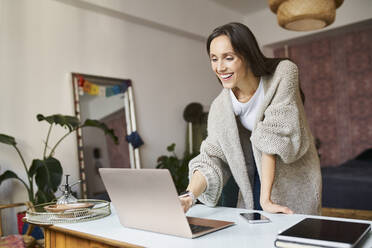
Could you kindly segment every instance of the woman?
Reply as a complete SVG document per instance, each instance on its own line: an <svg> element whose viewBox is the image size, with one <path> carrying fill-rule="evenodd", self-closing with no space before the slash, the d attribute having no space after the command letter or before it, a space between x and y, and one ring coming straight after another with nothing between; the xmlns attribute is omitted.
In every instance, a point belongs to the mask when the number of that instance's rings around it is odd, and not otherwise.
<svg viewBox="0 0 372 248"><path fill-rule="evenodd" d="M186 193L179 197L186 212L197 198L203 203L209 206L215 206L218 202L225 183L233 179L238 190L236 207L242 208L262 210L273 213L281 212L283 213L320 214L321 190L321 178L319 161L312 136L307 123L298 81L298 70L296 65L289 60L266 58L259 49L256 39L251 32L245 25L238 23L231 23L216 28L209 37L207 41L207 49L212 68L224 88L217 98L212 103L208 118L208 136L202 143L199 155L189 163L190 181Z"/></svg>

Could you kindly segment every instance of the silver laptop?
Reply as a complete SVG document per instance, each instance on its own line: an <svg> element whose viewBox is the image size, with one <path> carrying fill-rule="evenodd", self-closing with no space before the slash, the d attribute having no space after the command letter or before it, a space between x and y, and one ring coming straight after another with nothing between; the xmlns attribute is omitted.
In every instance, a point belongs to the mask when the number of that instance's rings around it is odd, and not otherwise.
<svg viewBox="0 0 372 248"><path fill-rule="evenodd" d="M102 177L106 189L119 217L120 223L125 227L133 228L161 233L189 238L194 238L233 225L233 222L197 218L193 217L186 217L178 197L177 192L168 169L146 169L100 168L99 171Z"/></svg>

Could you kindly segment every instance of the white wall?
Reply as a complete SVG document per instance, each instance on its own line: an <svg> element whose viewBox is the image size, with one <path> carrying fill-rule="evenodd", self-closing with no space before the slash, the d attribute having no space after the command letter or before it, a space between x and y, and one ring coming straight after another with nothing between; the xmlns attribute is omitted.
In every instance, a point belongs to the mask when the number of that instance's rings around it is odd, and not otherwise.
<svg viewBox="0 0 372 248"><path fill-rule="evenodd" d="M221 20L217 16L197 10L198 16L191 16L183 12L190 12L190 8L183 9L183 1L177 0L178 4L172 3L167 10L147 3L148 11L141 14L156 13L160 17L172 12L163 22L176 23L178 27L183 25L180 20L190 20L184 24L188 31L155 23L150 19L138 19L102 8L89 5L79 1L27 0L0 0L0 132L15 136L28 164L35 158L41 158L43 142L46 136L48 125L44 123L38 123L35 117L38 112L47 115L57 113L73 115L73 106L72 87L69 74L73 72L132 79L135 99L138 129L146 144L141 149L142 163L144 167L154 167L158 156L166 153L166 146L173 142L177 143L177 153L181 155L184 149L186 124L182 118L183 109L188 103L195 101L207 106L220 91L220 87L210 69L203 42L199 34L213 28L212 23L218 24ZM64 141L57 150L56 156L61 162L65 173L72 174L71 183L79 178L75 136L73 135ZM10 147L0 144L0 174L10 168L25 180L26 177L16 153ZM0 203L25 201L27 197L26 191L20 183L15 181L7 181L0 186ZM7 211L4 217L6 233L15 232L14 211ZM53 137L59 137L66 131L57 127L53 131ZM202 26L205 18L209 24L207 28ZM132 8L137 1L130 1ZM145 1L140 1L139 8L143 5ZM193 28L198 31L191 34ZM162 1L169 4L173 1ZM221 10L217 13L223 16Z"/></svg>
<svg viewBox="0 0 372 248"><path fill-rule="evenodd" d="M121 14L139 21L148 22L160 28L163 26L164 28L182 31L198 36L205 37L216 27L223 24L234 21L242 21L243 15L225 8L219 4L209 0L158 0L154 1L148 0L78 0L93 10L96 5L109 11L113 14ZM57 1L71 2L75 0L59 0Z"/></svg>
<svg viewBox="0 0 372 248"><path fill-rule="evenodd" d="M265 46L270 44L301 37L341 27L350 24L367 20L372 18L372 4L371 0L345 0L343 4L336 10L336 18L334 23L324 29L313 31L303 32L291 31L281 28L277 23L277 16L268 8L264 9L251 14L244 17L244 23L252 30L261 46Z"/></svg>

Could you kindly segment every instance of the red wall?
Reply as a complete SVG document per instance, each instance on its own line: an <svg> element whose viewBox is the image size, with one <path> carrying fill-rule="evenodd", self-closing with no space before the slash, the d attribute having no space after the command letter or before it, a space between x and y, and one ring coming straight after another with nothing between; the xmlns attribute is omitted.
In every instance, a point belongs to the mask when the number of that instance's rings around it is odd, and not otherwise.
<svg viewBox="0 0 372 248"><path fill-rule="evenodd" d="M321 143L320 149L322 166L336 166L345 161L354 157L366 149L372 147L372 27L357 31L350 31L346 33L288 46L288 55L299 67L301 85L306 97L305 107L309 123L314 136L320 139ZM279 48L274 51L275 57L284 57L284 48Z"/></svg>

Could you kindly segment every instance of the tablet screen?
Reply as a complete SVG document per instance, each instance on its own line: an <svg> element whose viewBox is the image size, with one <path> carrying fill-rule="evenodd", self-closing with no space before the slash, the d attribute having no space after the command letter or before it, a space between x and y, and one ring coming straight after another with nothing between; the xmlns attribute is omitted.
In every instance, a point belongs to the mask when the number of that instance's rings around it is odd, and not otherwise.
<svg viewBox="0 0 372 248"><path fill-rule="evenodd" d="M356 243L366 231L370 226L369 224L341 221L318 219L307 218L302 221L296 224L278 235L283 236L288 236L292 237L319 240L352 244Z"/></svg>

